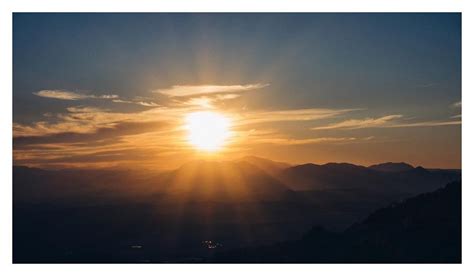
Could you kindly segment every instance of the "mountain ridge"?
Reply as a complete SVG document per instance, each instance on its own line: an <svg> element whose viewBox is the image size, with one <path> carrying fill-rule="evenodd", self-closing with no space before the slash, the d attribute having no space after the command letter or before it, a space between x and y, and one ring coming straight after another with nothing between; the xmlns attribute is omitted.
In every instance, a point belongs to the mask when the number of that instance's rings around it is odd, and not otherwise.
<svg viewBox="0 0 474 276"><path fill-rule="evenodd" d="M75 187L85 195L90 194L100 185L104 196L119 194L127 197L127 190L132 189L137 196L145 196L170 192L176 196L180 191L189 194L194 190L198 191L196 198L204 197L210 199L213 190L220 190L225 194L237 194L248 193L247 198L251 198L250 191L257 193L264 199L265 189L270 190L268 199L286 198L276 194L287 194L292 191L307 191L356 190L365 191L374 194L412 194L431 191L448 182L460 179L461 172L456 170L429 170L419 167L408 170L396 171L385 171L348 163L328 163L320 165L309 163L294 166L281 162L277 162L259 157L249 156L230 161L210 160L197 160L185 163L177 169L164 172L124 170L48 170L23 166L13 166L14 190L23 192L14 193L22 197L27 195L36 198L46 197L60 193L64 191L73 195ZM199 191L199 185L192 181L206 184L209 189L205 192ZM45 191L38 191L34 188L38 183ZM223 200L233 198L237 200L238 196L224 196ZM398 164L387 162L376 166ZM176 175L181 175L181 179L177 180ZM185 175L192 176L186 180ZM226 186L227 192L223 191Z"/></svg>
<svg viewBox="0 0 474 276"><path fill-rule="evenodd" d="M403 162L384 162L386 163L375 164L368 167L369 168L375 170L387 172L398 172L410 170L414 169L415 167L407 163Z"/></svg>

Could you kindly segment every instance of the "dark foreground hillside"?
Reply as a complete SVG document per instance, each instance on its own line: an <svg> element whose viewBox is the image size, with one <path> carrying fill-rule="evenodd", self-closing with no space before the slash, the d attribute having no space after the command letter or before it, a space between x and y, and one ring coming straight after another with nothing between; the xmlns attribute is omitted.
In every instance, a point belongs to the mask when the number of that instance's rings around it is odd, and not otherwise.
<svg viewBox="0 0 474 276"><path fill-rule="evenodd" d="M300 238L315 225L323 225L327 231L315 229L296 247L299 255L293 255L268 247L271 253L263 259L257 255L247 254L249 259L242 260L238 255L222 261L302 261L356 261L353 256L363 256L366 246L362 244L358 252L353 252L359 243L341 243L345 238L350 242L365 235L370 241L386 231L383 225L389 225L394 232L397 228L389 224L397 219L384 215L376 233L364 230L364 224L346 231L357 236L338 234L383 206L420 194L434 191L461 177L461 170L431 170L400 163L379 164L372 168L342 163L330 163L323 165L308 164L295 166L255 157L248 157L234 161L195 161L187 163L175 170L162 172L151 170L46 170L24 167L13 167L13 262L18 263L113 263L170 262L179 263L212 261L216 255L240 248L257 248ZM437 206L419 212L426 217L427 233L438 234L429 219L435 219L445 213L431 213ZM304 247L313 243L320 247L327 243L328 249L316 252L321 255L317 258ZM446 211L459 216L460 210ZM457 237L445 236L447 242Z"/></svg>
<svg viewBox="0 0 474 276"><path fill-rule="evenodd" d="M343 263L347 262L368 263L457 263L461 262L461 182L453 182L445 187L430 193L422 194L399 203L377 210L361 222L357 223L340 233L330 232L321 227L315 227L299 240L279 243L270 246L252 247L221 253L213 261L220 262L293 263Z"/></svg>

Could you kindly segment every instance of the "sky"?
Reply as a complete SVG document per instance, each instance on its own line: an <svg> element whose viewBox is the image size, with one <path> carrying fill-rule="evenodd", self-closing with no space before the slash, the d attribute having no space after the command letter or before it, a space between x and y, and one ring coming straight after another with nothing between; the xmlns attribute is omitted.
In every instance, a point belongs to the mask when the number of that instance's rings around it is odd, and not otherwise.
<svg viewBox="0 0 474 276"><path fill-rule="evenodd" d="M405 162L430 168L461 168L461 15L457 13L357 14L317 13L297 14L120 14L14 13L13 20L13 164L45 168L112 167L147 167L165 169L176 167L185 162L201 158L232 159L247 155L254 155L294 164L309 163L346 162L367 165L390 161ZM190 113L211 110L231 120L231 135L222 149L212 154L200 152L187 141L186 118Z"/></svg>

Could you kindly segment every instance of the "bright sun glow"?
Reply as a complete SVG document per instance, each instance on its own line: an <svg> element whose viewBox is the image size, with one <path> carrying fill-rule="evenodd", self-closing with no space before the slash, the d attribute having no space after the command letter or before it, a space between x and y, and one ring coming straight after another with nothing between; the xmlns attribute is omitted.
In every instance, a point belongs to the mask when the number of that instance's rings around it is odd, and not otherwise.
<svg viewBox="0 0 474 276"><path fill-rule="evenodd" d="M220 114L213 112L204 111L202 112L196 112L188 114L186 118L186 127L188 131L188 141L198 149L206 151L217 151L222 147L230 136L230 120L226 117Z"/></svg>

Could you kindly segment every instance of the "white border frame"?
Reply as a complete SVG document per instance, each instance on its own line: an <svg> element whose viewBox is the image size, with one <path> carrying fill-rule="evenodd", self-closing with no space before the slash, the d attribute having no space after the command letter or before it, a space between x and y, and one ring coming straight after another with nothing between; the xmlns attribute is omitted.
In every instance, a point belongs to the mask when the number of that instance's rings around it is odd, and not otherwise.
<svg viewBox="0 0 474 276"><path fill-rule="evenodd" d="M285 275L299 273L319 273L351 274L362 271L367 275L412 275L416 274L443 275L449 274L464 275L473 267L473 256L472 248L474 231L472 222L473 200L473 181L472 166L474 149L472 144L474 129L472 125L474 109L470 109L473 102L473 55L470 49L474 49L473 15L474 11L468 0L394 0L294 0L290 1L278 0L244 0L240 1L222 0L176 0L172 1L142 0L129 1L119 0L41 0L2 0L0 4L0 19L1 43L0 60L1 114L0 118L1 136L0 144L1 162L0 202L1 206L0 251L0 273L4 275L76 275L112 273L116 276L136 273L150 275L159 272L165 273L192 274L200 273L220 275L224 274L229 275L258 274ZM128 264L114 265L29 265L11 264L12 250L12 211L11 183L12 165L12 12L462 12L462 59L463 91L469 91L462 94L463 108L463 153L462 157L463 177L463 264L448 265L444 264L434 265L378 265L372 264L316 265L295 265L291 264L271 265L177 265L169 264L136 266Z"/></svg>

